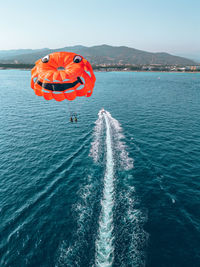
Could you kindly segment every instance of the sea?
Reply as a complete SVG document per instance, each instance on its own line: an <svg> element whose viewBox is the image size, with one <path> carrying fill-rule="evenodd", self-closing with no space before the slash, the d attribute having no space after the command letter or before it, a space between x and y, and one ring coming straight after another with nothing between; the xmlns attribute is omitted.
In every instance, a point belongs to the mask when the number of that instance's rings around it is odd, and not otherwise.
<svg viewBox="0 0 200 267"><path fill-rule="evenodd" d="M41 97L36 96L30 86L30 70L0 70L0 267L60 267L64 266L97 267L138 267L142 266L153 267L200 267L200 73L110 72L96 72L96 83L92 97L80 97L71 102L67 101L58 102L54 100L48 101ZM72 112L77 114L78 122L71 123L69 119Z"/></svg>

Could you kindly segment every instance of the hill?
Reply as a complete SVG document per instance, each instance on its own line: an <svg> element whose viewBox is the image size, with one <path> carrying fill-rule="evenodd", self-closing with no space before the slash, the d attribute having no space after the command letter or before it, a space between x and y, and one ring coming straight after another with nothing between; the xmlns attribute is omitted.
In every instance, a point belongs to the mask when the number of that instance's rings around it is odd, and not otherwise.
<svg viewBox="0 0 200 267"><path fill-rule="evenodd" d="M21 50L14 50L0 51L0 63L11 63L32 64L39 58L43 57L47 54L57 51L63 51L74 52L83 56L89 60L93 64L129 64L140 65L151 64L174 65L194 65L195 63L194 61L183 57L176 56L166 53L156 53L148 52L124 46L114 47L116 46L103 45L88 47L79 45L75 46L65 47L57 49L51 49L47 48L34 50L29 49Z"/></svg>

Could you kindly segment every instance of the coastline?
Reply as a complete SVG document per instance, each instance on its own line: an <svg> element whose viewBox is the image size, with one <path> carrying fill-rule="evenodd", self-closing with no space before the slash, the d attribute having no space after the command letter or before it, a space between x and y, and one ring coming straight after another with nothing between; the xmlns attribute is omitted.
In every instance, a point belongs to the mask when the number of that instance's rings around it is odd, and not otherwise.
<svg viewBox="0 0 200 267"><path fill-rule="evenodd" d="M94 71L97 72L143 72L168 73L168 72L173 73L200 73L200 65L191 66L175 65L124 65L96 65L92 65ZM34 64L26 64L20 63L16 64L6 63L0 63L0 70L11 70L15 69L24 70L30 70L36 65Z"/></svg>
<svg viewBox="0 0 200 267"><path fill-rule="evenodd" d="M149 71L143 70L139 71L133 70L98 70L94 69L94 72L125 72L142 73L190 73L188 74L200 73L200 71ZM32 68L1 68L0 66L0 71L3 70L16 70L27 71L31 71Z"/></svg>

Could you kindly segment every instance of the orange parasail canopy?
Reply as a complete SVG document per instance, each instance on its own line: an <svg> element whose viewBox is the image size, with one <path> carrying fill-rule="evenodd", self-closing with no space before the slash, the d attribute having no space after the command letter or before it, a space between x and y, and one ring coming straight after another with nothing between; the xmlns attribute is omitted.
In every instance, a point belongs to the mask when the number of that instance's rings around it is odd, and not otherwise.
<svg viewBox="0 0 200 267"><path fill-rule="evenodd" d="M56 101L69 100L74 100L77 96L81 97L82 96L90 97L92 94L96 79L94 74L90 63L85 59L81 56L74 53L68 52L56 52L46 56L43 58L36 61L35 65L31 72L31 88L35 91L35 95L42 96L47 100L55 99Z"/></svg>

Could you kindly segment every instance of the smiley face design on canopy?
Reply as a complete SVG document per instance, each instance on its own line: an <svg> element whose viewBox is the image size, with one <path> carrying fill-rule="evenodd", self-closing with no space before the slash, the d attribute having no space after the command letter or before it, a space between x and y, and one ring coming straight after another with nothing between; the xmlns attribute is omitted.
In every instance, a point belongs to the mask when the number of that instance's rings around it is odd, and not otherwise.
<svg viewBox="0 0 200 267"><path fill-rule="evenodd" d="M90 97L92 94L96 79L94 74L90 63L85 59L81 56L74 53L68 52L55 52L44 57L36 62L34 67L31 72L31 88L35 91L35 95L42 96L47 100L55 99L56 101L69 100L74 100L77 96L81 97L82 96Z"/></svg>

